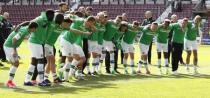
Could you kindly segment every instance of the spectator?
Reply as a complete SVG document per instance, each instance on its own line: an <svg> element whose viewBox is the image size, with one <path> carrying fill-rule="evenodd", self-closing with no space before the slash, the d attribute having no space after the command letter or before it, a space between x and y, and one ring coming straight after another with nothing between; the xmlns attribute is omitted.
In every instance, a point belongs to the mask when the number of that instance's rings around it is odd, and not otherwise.
<svg viewBox="0 0 210 98"><path fill-rule="evenodd" d="M128 22L128 17L126 13L123 13L122 16L122 21L124 21Z"/></svg>
<svg viewBox="0 0 210 98"><path fill-rule="evenodd" d="M153 18L153 13L150 11L146 11L145 14L145 18L142 23L141 25L144 26L150 24L155 21ZM148 55L148 63L151 64L151 53L152 47L152 43L151 43L149 48Z"/></svg>
<svg viewBox="0 0 210 98"><path fill-rule="evenodd" d="M13 27L10 21L9 20L9 13L8 12L4 12L2 22L1 20L2 25L0 31L0 37L1 35L0 41L1 39L0 44L0 59L3 61L1 62L6 62L6 58L3 48L3 44L11 32L12 31L12 27Z"/></svg>
<svg viewBox="0 0 210 98"><path fill-rule="evenodd" d="M173 0L172 3L172 11L181 12L182 10L182 1L180 0Z"/></svg>
<svg viewBox="0 0 210 98"><path fill-rule="evenodd" d="M170 58L172 52L172 41L171 41L172 40L173 31L174 31L173 29L169 32L169 36L168 36L168 58L169 58L169 64L171 59ZM171 16L171 23L177 23L178 22L178 16L174 14ZM184 61L183 61L183 57L181 56L180 60L179 61L182 65L185 65ZM182 54L181 54L182 55Z"/></svg>

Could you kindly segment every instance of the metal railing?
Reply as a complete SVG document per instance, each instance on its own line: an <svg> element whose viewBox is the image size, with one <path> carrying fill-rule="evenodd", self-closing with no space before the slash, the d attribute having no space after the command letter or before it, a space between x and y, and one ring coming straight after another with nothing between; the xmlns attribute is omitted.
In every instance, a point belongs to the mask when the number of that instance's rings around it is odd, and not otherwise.
<svg viewBox="0 0 210 98"><path fill-rule="evenodd" d="M101 5L102 4L161 4L159 3L163 4L167 4L170 0L80 0L80 3L81 5L86 4L92 5L93 4L97 4ZM69 4L70 5L72 3L74 3L78 0L0 0L0 4L1 3L5 5L54 5L59 3L60 2L65 2ZM188 0L190 1L192 0Z"/></svg>

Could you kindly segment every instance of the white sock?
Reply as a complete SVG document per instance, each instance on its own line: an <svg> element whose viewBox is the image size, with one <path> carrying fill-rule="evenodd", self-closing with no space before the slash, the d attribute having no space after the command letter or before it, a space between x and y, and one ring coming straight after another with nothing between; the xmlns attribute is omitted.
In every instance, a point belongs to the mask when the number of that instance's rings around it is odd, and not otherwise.
<svg viewBox="0 0 210 98"><path fill-rule="evenodd" d="M90 66L89 57L87 60L87 67L86 65L87 72L90 72Z"/></svg>
<svg viewBox="0 0 210 98"><path fill-rule="evenodd" d="M49 78L49 74L47 73L45 73L44 76L44 80L48 79Z"/></svg>
<svg viewBox="0 0 210 98"><path fill-rule="evenodd" d="M189 68L189 64L186 64L186 67Z"/></svg>
<svg viewBox="0 0 210 98"><path fill-rule="evenodd" d="M99 64L100 62L98 57L94 59L96 59L96 70L97 72L101 69L99 69Z"/></svg>
<svg viewBox="0 0 210 98"><path fill-rule="evenodd" d="M109 71L114 71L114 63L115 65L114 57L114 53L110 53L110 62L111 68L110 66L111 70Z"/></svg>
<svg viewBox="0 0 210 98"><path fill-rule="evenodd" d="M57 77L57 74L56 73L52 73L52 74L54 81Z"/></svg>
<svg viewBox="0 0 210 98"><path fill-rule="evenodd" d="M146 60L145 62L144 60L144 65L146 69L146 71L149 71L148 65Z"/></svg>
<svg viewBox="0 0 210 98"><path fill-rule="evenodd" d="M92 73L96 71L97 61L97 59L95 58L93 58L92 65Z"/></svg>
<svg viewBox="0 0 210 98"><path fill-rule="evenodd" d="M60 66L60 68L63 68L65 65L65 63L61 63Z"/></svg>
<svg viewBox="0 0 210 98"><path fill-rule="evenodd" d="M12 65L9 72L9 80L13 80L17 69L18 68Z"/></svg>
<svg viewBox="0 0 210 98"><path fill-rule="evenodd" d="M100 59L99 62L99 68L100 70L103 65L103 59Z"/></svg>
<svg viewBox="0 0 210 98"><path fill-rule="evenodd" d="M73 76L71 75L75 74L75 68L79 63L80 62L74 59L71 64L71 66L69 76Z"/></svg>
<svg viewBox="0 0 210 98"><path fill-rule="evenodd" d="M100 68L103 64L103 61L106 55L107 54L102 53L100 59L99 63L100 61L100 66L99 64Z"/></svg>
<svg viewBox="0 0 210 98"><path fill-rule="evenodd" d="M102 53L100 59L101 60L103 61L105 59L106 55L107 54Z"/></svg>
<svg viewBox="0 0 210 98"><path fill-rule="evenodd" d="M132 72L133 71L135 70L134 67L134 60L131 60L130 63Z"/></svg>
<svg viewBox="0 0 210 98"><path fill-rule="evenodd" d="M126 71L127 69L127 59L124 58L123 60L123 64Z"/></svg>
<svg viewBox="0 0 210 98"><path fill-rule="evenodd" d="M40 82L43 82L44 78L44 64L39 64L38 63L37 68L39 79Z"/></svg>
<svg viewBox="0 0 210 98"><path fill-rule="evenodd" d="M196 69L197 71L197 65L193 65L195 71Z"/></svg>
<svg viewBox="0 0 210 98"><path fill-rule="evenodd" d="M33 75L35 67L34 65L30 64L29 66L28 73L26 75L25 82L29 82L31 78L32 74Z"/></svg>
<svg viewBox="0 0 210 98"><path fill-rule="evenodd" d="M141 59L138 64L138 70L140 70L142 66L143 62Z"/></svg>
<svg viewBox="0 0 210 98"><path fill-rule="evenodd" d="M164 63L165 61L165 65L169 65L168 60L168 58L165 58Z"/></svg>
<svg viewBox="0 0 210 98"><path fill-rule="evenodd" d="M161 59L158 59L158 66L162 65L161 64Z"/></svg>
<svg viewBox="0 0 210 98"><path fill-rule="evenodd" d="M65 65L64 76L64 80L68 80L69 73L71 64L71 62L67 61Z"/></svg>

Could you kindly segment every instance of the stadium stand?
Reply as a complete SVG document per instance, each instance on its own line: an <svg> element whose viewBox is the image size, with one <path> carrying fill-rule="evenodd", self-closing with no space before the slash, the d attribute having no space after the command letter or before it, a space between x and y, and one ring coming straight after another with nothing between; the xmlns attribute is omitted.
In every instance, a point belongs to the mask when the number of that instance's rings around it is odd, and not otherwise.
<svg viewBox="0 0 210 98"><path fill-rule="evenodd" d="M127 13L129 18L129 21L132 21L137 20L141 22L143 20L144 16L144 12L147 10L151 10L154 14L154 18L158 18L166 8L168 6L164 4L165 2L164 3L150 4L118 4L94 4L82 3L86 5L83 6L92 6L94 10L94 14L99 11L103 11L105 10L109 12L109 14L110 18L114 18L115 16L120 14L123 13ZM16 25L23 21L30 20L34 18L35 16L39 15L40 12L46 9L55 9L57 8L57 4L53 3L46 3L44 6L43 4L39 5L2 5L2 10L10 13L10 17L13 24ZM176 14L181 18L186 17L192 18L192 11L195 4L192 4L192 2L188 3L184 3L182 7L182 12L172 12ZM204 36L209 36L210 24L210 18L207 18L205 22L204 23ZM161 1L162 0L157 0L157 1ZM184 0L187 1L191 1L189 0ZM149 0L147 1L151 1L153 0ZM69 0L65 0L68 1L69 3ZM141 0L143 1L145 0Z"/></svg>

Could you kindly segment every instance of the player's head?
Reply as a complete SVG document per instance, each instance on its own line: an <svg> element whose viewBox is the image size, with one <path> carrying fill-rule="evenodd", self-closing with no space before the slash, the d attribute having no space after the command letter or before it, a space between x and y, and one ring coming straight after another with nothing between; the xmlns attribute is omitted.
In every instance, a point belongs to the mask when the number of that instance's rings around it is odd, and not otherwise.
<svg viewBox="0 0 210 98"><path fill-rule="evenodd" d="M121 22L119 29L120 32L127 32L128 28L128 23L123 21L124 22Z"/></svg>
<svg viewBox="0 0 210 98"><path fill-rule="evenodd" d="M91 16L93 11L93 8L91 7L86 7L85 12L86 17L87 16Z"/></svg>
<svg viewBox="0 0 210 98"><path fill-rule="evenodd" d="M170 25L170 20L169 19L165 19L163 23L164 26L167 27Z"/></svg>
<svg viewBox="0 0 210 98"><path fill-rule="evenodd" d="M77 11L82 12L84 15L85 13L85 7L84 6L80 6Z"/></svg>
<svg viewBox="0 0 210 98"><path fill-rule="evenodd" d="M108 12L106 11L102 11L105 15L106 16L107 15L108 17Z"/></svg>
<svg viewBox="0 0 210 98"><path fill-rule="evenodd" d="M83 16L84 18L84 14L82 12L76 11L74 14L77 16L82 18Z"/></svg>
<svg viewBox="0 0 210 98"><path fill-rule="evenodd" d="M186 18L183 18L181 22L182 26L182 27L186 27L188 23L188 18L184 17Z"/></svg>
<svg viewBox="0 0 210 98"><path fill-rule="evenodd" d="M115 19L115 23L118 24L120 24L122 20L122 16L118 15Z"/></svg>
<svg viewBox="0 0 210 98"><path fill-rule="evenodd" d="M140 25L138 21L133 21L132 26L134 27L132 28L136 28L135 29L139 27L139 25Z"/></svg>
<svg viewBox="0 0 210 98"><path fill-rule="evenodd" d="M9 13L8 12L4 12L3 15L4 19L9 19Z"/></svg>
<svg viewBox="0 0 210 98"><path fill-rule="evenodd" d="M150 27L150 28L152 31L156 31L158 27L158 23L154 22L153 22Z"/></svg>
<svg viewBox="0 0 210 98"><path fill-rule="evenodd" d="M195 16L193 21L197 24L201 24L200 23L202 19L201 16L197 15Z"/></svg>
<svg viewBox="0 0 210 98"><path fill-rule="evenodd" d="M63 27L61 28L65 28L68 29L70 26L72 22L72 20L68 17L64 17L64 19L61 25Z"/></svg>
<svg viewBox="0 0 210 98"><path fill-rule="evenodd" d="M62 21L63 23L64 18L63 14L57 14L55 18L55 23L59 25L61 25Z"/></svg>
<svg viewBox="0 0 210 98"><path fill-rule="evenodd" d="M68 4L64 2L61 2L59 5L59 11L62 11L60 12L65 13L67 10L68 12Z"/></svg>
<svg viewBox="0 0 210 98"><path fill-rule="evenodd" d="M38 24L35 22L31 22L28 26L29 32L35 32L38 27Z"/></svg>
<svg viewBox="0 0 210 98"><path fill-rule="evenodd" d="M128 19L128 17L126 13L123 13L122 16L122 21L128 21L127 17Z"/></svg>
<svg viewBox="0 0 210 98"><path fill-rule="evenodd" d="M103 12L99 12L98 14L97 12L97 18L100 23L105 23L106 21L105 16Z"/></svg>
<svg viewBox="0 0 210 98"><path fill-rule="evenodd" d="M104 14L105 20L105 24L108 20L108 12L106 11L102 11Z"/></svg>
<svg viewBox="0 0 210 98"><path fill-rule="evenodd" d="M147 19L152 18L153 14L151 11L146 11L145 14L145 16Z"/></svg>
<svg viewBox="0 0 210 98"><path fill-rule="evenodd" d="M171 21L172 23L176 23L178 20L178 16L174 14L171 16Z"/></svg>
<svg viewBox="0 0 210 98"><path fill-rule="evenodd" d="M92 28L90 27L94 27L96 20L93 16L89 16L89 18L88 16L85 22L85 26L90 29Z"/></svg>
<svg viewBox="0 0 210 98"><path fill-rule="evenodd" d="M50 9L48 9L47 11L46 9L46 14L47 20L51 22L52 20L53 22L54 16L54 12L55 14L54 10Z"/></svg>

